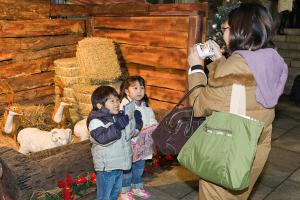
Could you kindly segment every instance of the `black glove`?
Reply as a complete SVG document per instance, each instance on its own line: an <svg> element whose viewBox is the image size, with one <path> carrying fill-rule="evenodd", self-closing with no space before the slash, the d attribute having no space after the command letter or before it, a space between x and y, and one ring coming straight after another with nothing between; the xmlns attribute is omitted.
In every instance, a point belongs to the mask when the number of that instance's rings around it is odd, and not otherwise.
<svg viewBox="0 0 300 200"><path fill-rule="evenodd" d="M114 122L115 127L119 130L121 130L125 128L129 123L129 119L128 115L126 115L122 112L119 113L113 116Z"/></svg>
<svg viewBox="0 0 300 200"><path fill-rule="evenodd" d="M142 115L140 111L136 110L134 112L134 116L136 124L136 129L141 130L143 126Z"/></svg>

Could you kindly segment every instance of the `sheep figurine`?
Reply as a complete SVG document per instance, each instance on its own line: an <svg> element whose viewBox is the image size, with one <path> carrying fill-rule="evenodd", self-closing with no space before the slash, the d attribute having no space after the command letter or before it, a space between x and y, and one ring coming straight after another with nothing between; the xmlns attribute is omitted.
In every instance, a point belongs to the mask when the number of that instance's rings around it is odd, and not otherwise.
<svg viewBox="0 0 300 200"><path fill-rule="evenodd" d="M17 140L19 142L20 146L19 152L23 154L27 154L31 152L35 152L56 147L63 145L69 144L71 141L72 130L70 129L58 129L56 128L51 130L50 132L41 130L37 128L26 128L24 129L23 129L18 133Z"/></svg>
<svg viewBox="0 0 300 200"><path fill-rule="evenodd" d="M74 135L80 138L80 141L83 141L89 139L89 134L90 136L87 126L87 120L86 118L84 119L79 121L75 124L74 129Z"/></svg>

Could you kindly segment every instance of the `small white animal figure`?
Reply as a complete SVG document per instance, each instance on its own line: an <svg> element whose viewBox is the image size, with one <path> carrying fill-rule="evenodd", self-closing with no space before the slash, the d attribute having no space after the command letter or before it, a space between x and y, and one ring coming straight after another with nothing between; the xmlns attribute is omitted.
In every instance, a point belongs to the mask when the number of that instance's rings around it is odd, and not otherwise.
<svg viewBox="0 0 300 200"><path fill-rule="evenodd" d="M70 129L52 129L50 132L41 130L37 128L26 128L24 129L23 129L18 133L17 140L19 142L20 146L19 152L23 154L27 154L31 152L35 152L56 147L63 145L69 144L71 141L72 130Z"/></svg>
<svg viewBox="0 0 300 200"><path fill-rule="evenodd" d="M80 141L83 141L89 139L89 135L90 135L86 124L87 120L86 118L84 119L79 121L75 124L74 129L74 135L80 138Z"/></svg>

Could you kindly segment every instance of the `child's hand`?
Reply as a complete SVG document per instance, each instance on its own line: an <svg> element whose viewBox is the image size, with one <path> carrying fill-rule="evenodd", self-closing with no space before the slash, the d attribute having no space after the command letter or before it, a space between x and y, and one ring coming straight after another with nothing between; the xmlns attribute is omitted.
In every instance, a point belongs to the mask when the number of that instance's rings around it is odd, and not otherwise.
<svg viewBox="0 0 300 200"><path fill-rule="evenodd" d="M143 126L142 116L140 111L136 110L134 112L134 116L136 123L136 129L141 130Z"/></svg>
<svg viewBox="0 0 300 200"><path fill-rule="evenodd" d="M123 129L129 124L129 119L128 115L125 115L125 114L121 112L113 116L113 118L115 126L118 130L122 130Z"/></svg>

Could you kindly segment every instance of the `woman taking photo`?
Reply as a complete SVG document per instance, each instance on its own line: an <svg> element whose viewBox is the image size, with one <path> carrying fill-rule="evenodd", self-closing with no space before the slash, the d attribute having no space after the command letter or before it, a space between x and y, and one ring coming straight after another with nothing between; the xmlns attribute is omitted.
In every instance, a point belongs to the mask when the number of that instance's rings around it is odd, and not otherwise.
<svg viewBox="0 0 300 200"><path fill-rule="evenodd" d="M214 54L212 58L213 62L207 67L209 71L208 78L203 71L204 57L199 56L195 47L191 48L188 58L188 61L190 66L188 80L190 89L199 84L205 84L205 87L197 89L191 96L190 103L195 101L194 108L196 116L208 116L214 111L219 111L228 112L230 107L231 92L233 84L239 84L245 86L246 94L246 115L263 122L264 124L264 129L260 136L254 161L251 169L250 184L248 188L242 191L230 191L222 187L204 180L200 180L199 185L199 200L223 200L248 199L253 187L265 164L271 148L271 141L272 125L275 115L274 107L283 91L287 76L288 71L287 66L282 58L275 49L271 41L272 33L272 19L270 14L265 7L258 4L250 3L242 3L241 5L230 12L226 21L222 26L223 37L230 56L226 58L221 54L220 47L213 41L208 41L209 45L213 48Z"/></svg>

